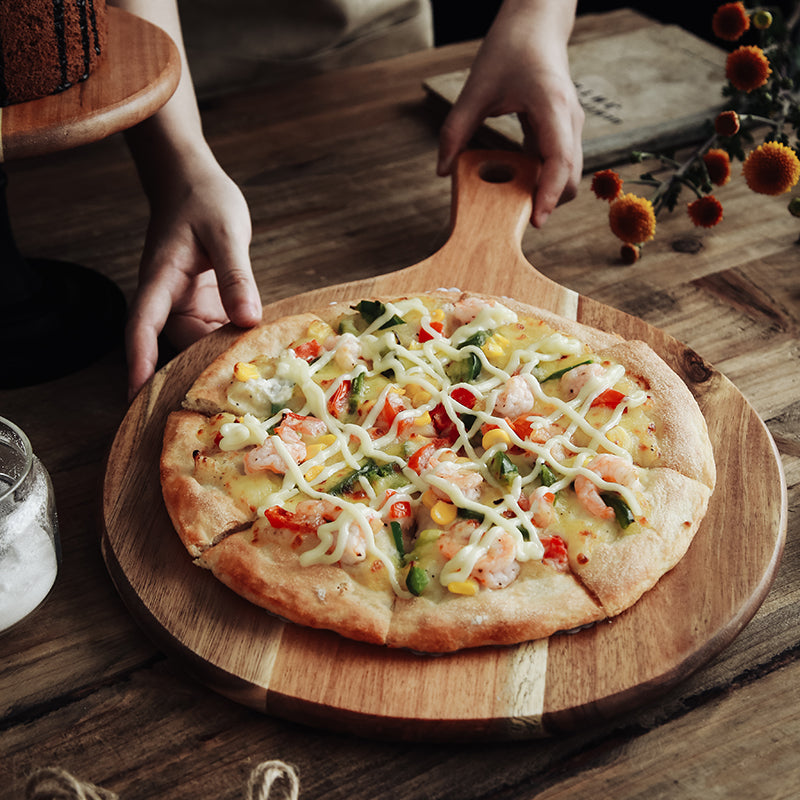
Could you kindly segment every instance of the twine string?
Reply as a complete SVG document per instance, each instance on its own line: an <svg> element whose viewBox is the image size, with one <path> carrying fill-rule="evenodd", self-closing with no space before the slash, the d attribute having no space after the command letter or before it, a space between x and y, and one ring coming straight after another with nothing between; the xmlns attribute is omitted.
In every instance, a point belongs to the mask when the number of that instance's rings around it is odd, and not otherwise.
<svg viewBox="0 0 800 800"><path fill-rule="evenodd" d="M25 800L120 800L117 794L76 778L67 771L57 767L47 767L36 770L29 778L26 787ZM281 761L274 760L260 763L251 772L245 790L245 800L299 800L299 778L295 768ZM277 791L282 788L282 795L272 794L273 788Z"/></svg>
<svg viewBox="0 0 800 800"><path fill-rule="evenodd" d="M26 800L119 800L117 795L92 784L80 781L64 770L54 767L46 767L38 770L31 775L26 786Z"/></svg>
<svg viewBox="0 0 800 800"><path fill-rule="evenodd" d="M280 761L268 761L260 764L252 770L247 786L245 800L270 800L273 786L282 782L286 784L283 797L287 800L299 800L299 778L293 767ZM278 800L277 795L273 800Z"/></svg>

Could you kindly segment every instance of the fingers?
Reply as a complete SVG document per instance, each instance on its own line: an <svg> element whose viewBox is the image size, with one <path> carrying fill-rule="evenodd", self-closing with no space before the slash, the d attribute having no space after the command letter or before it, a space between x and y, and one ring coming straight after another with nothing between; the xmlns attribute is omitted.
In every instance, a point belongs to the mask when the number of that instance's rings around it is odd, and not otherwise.
<svg viewBox="0 0 800 800"><path fill-rule="evenodd" d="M524 150L542 161L542 165L534 196L531 220L535 227L541 228L558 205L570 201L575 197L581 178L583 165L581 135L583 120L583 111L578 107L577 111L554 112L540 119L537 128L528 115L520 115L524 136Z"/></svg>
<svg viewBox="0 0 800 800"><path fill-rule="evenodd" d="M231 322L240 327L251 327L261 321L262 307L259 290L254 277L249 256L250 227L245 231L238 231L223 235L207 237L206 249L216 274L219 294L224 308Z"/></svg>
<svg viewBox="0 0 800 800"><path fill-rule="evenodd" d="M157 284L141 284L132 305L125 331L125 343L128 368L128 397L129 403L154 373L158 360L158 338L169 316L171 309L171 295L167 292L161 292Z"/></svg>
<svg viewBox="0 0 800 800"><path fill-rule="evenodd" d="M470 140L481 121L480 117L474 112L456 103L446 118L440 131L437 167L437 174L443 177L451 174L458 154L465 149Z"/></svg>

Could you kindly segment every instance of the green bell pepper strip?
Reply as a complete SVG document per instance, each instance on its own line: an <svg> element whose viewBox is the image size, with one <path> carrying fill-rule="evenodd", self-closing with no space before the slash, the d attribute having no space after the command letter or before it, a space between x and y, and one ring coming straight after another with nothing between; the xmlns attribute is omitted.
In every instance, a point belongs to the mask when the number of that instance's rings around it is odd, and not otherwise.
<svg viewBox="0 0 800 800"><path fill-rule="evenodd" d="M559 370L557 370L545 377L539 380L539 384L544 382L562 377L566 373L579 366L593 363L590 358Z"/></svg>
<svg viewBox="0 0 800 800"><path fill-rule="evenodd" d="M623 530L635 521L632 511L622 497L615 493L605 492L600 495L605 504L611 507L614 511L617 522Z"/></svg>
<svg viewBox="0 0 800 800"><path fill-rule="evenodd" d="M406 587L413 595L418 596L422 594L429 581L427 573L413 561L406 578Z"/></svg>

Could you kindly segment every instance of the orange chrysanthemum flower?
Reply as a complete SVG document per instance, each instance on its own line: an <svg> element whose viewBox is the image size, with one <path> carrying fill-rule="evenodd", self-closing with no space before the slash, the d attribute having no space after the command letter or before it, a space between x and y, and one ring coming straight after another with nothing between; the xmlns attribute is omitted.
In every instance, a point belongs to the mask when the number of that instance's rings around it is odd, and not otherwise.
<svg viewBox="0 0 800 800"><path fill-rule="evenodd" d="M769 62L761 48L754 46L742 46L728 55L726 65L726 77L737 90L749 93L765 85L771 73L771 68Z"/></svg>
<svg viewBox="0 0 800 800"><path fill-rule="evenodd" d="M623 243L620 250L621 261L626 265L631 265L637 262L640 256L640 249L637 245L629 243Z"/></svg>
<svg viewBox="0 0 800 800"><path fill-rule="evenodd" d="M655 234L656 221L654 209L650 201L630 193L625 193L611 203L609 213L609 224L613 233L624 242L632 244L641 244L653 238Z"/></svg>
<svg viewBox="0 0 800 800"><path fill-rule="evenodd" d="M781 143L772 141L761 145L750 152L744 162L743 171L746 182L750 189L758 193L768 195L778 195L788 191L800 180L800 160L792 149Z"/></svg>
<svg viewBox="0 0 800 800"><path fill-rule="evenodd" d="M719 186L723 186L729 181L731 173L729 156L726 151L718 148L711 148L703 156L703 160L709 175L711 182Z"/></svg>
<svg viewBox="0 0 800 800"><path fill-rule="evenodd" d="M712 17L712 30L717 37L727 41L736 41L750 28L750 18L742 2L731 2L720 5Z"/></svg>
<svg viewBox="0 0 800 800"><path fill-rule="evenodd" d="M595 173L592 180L591 189L599 199L611 201L616 199L622 193L622 180L616 172L610 169L606 169Z"/></svg>
<svg viewBox="0 0 800 800"><path fill-rule="evenodd" d="M727 110L720 113L715 120L714 126L717 134L721 136L730 137L735 135L740 129L740 120L736 111L731 110Z"/></svg>
<svg viewBox="0 0 800 800"><path fill-rule="evenodd" d="M712 195L707 195L689 203L687 208L689 216L695 226L709 228L716 225L722 220L723 214L723 209L721 203Z"/></svg>

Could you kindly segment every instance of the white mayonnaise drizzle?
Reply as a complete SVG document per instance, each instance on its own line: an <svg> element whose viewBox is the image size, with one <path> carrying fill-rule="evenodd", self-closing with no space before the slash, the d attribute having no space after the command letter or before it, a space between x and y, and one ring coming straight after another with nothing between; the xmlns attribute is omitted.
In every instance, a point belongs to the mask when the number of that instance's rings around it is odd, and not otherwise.
<svg viewBox="0 0 800 800"><path fill-rule="evenodd" d="M533 374L537 366L569 356L584 356L584 346L577 339L555 332L523 348L512 348L505 366L494 365L480 346L457 347L479 332L493 330L517 322L517 315L501 304L485 305L471 321L457 328L449 340L430 327L430 311L420 299L385 304L385 310L358 338L362 358L351 371L339 375L324 390L314 379L336 356L335 342L310 364L287 349L278 359L273 378L235 381L229 394L236 407L254 409L238 421L221 425L221 448L232 450L264 442L268 425L259 423L254 414L267 405L288 401L299 389L305 401L297 413L322 419L335 441L301 464L295 463L281 439L274 435L275 448L288 467L280 488L267 496L263 508L283 504L297 495L329 502L342 510L335 521L319 526L319 544L301 555L303 565L338 562L347 548L350 535L362 534L368 557L381 560L398 596L410 596L400 583L397 557L379 548L370 522L387 501L364 477L358 481L366 496L366 503L344 499L314 488L343 470L356 470L368 459L398 465L408 482L401 497L415 506L426 489L434 486L457 506L484 516L469 541L448 563L439 577L442 583L465 580L502 530L514 538L517 561L542 559L544 550L534 523L518 503L521 495L531 483L537 482L541 463L547 463L557 476L553 493L570 485L577 475L585 475L601 489L619 492L635 515L642 513L634 491L620 484L610 483L585 466L600 448L633 463L630 454L605 436L619 423L624 412L647 401L646 393L638 391L626 396L599 428L586 419L594 399L625 377L622 365L612 365L588 379L575 398L565 401L547 393ZM486 482L499 488L497 506L484 505L468 498L460 488L430 471L419 475L407 467L404 457L387 453L385 448L397 442L399 426L434 409L440 402L454 422L458 436L452 447L478 466ZM376 423L390 387L383 388L365 418L356 423L336 419L329 411L328 404L342 382L363 373L366 380L388 370L393 370L395 383L402 388L413 384L431 395L426 402L398 413L389 431L373 439L369 431ZM498 395L514 373L524 376L536 400L554 408L545 420L567 422L565 430L544 444L520 439L507 420L492 413ZM508 487L499 487L488 468L492 456L505 445L478 452L469 435L486 423L504 430L512 443L536 461L525 475L523 468ZM478 398L473 410L452 399L453 386L445 375L445 364L471 351L482 361L481 379L462 385ZM408 348L400 343L393 329L380 327L394 316L414 315L433 337ZM589 444L579 448L570 439L579 430ZM468 430L457 414L473 415L476 423ZM310 467L319 467L312 480L305 479Z"/></svg>

